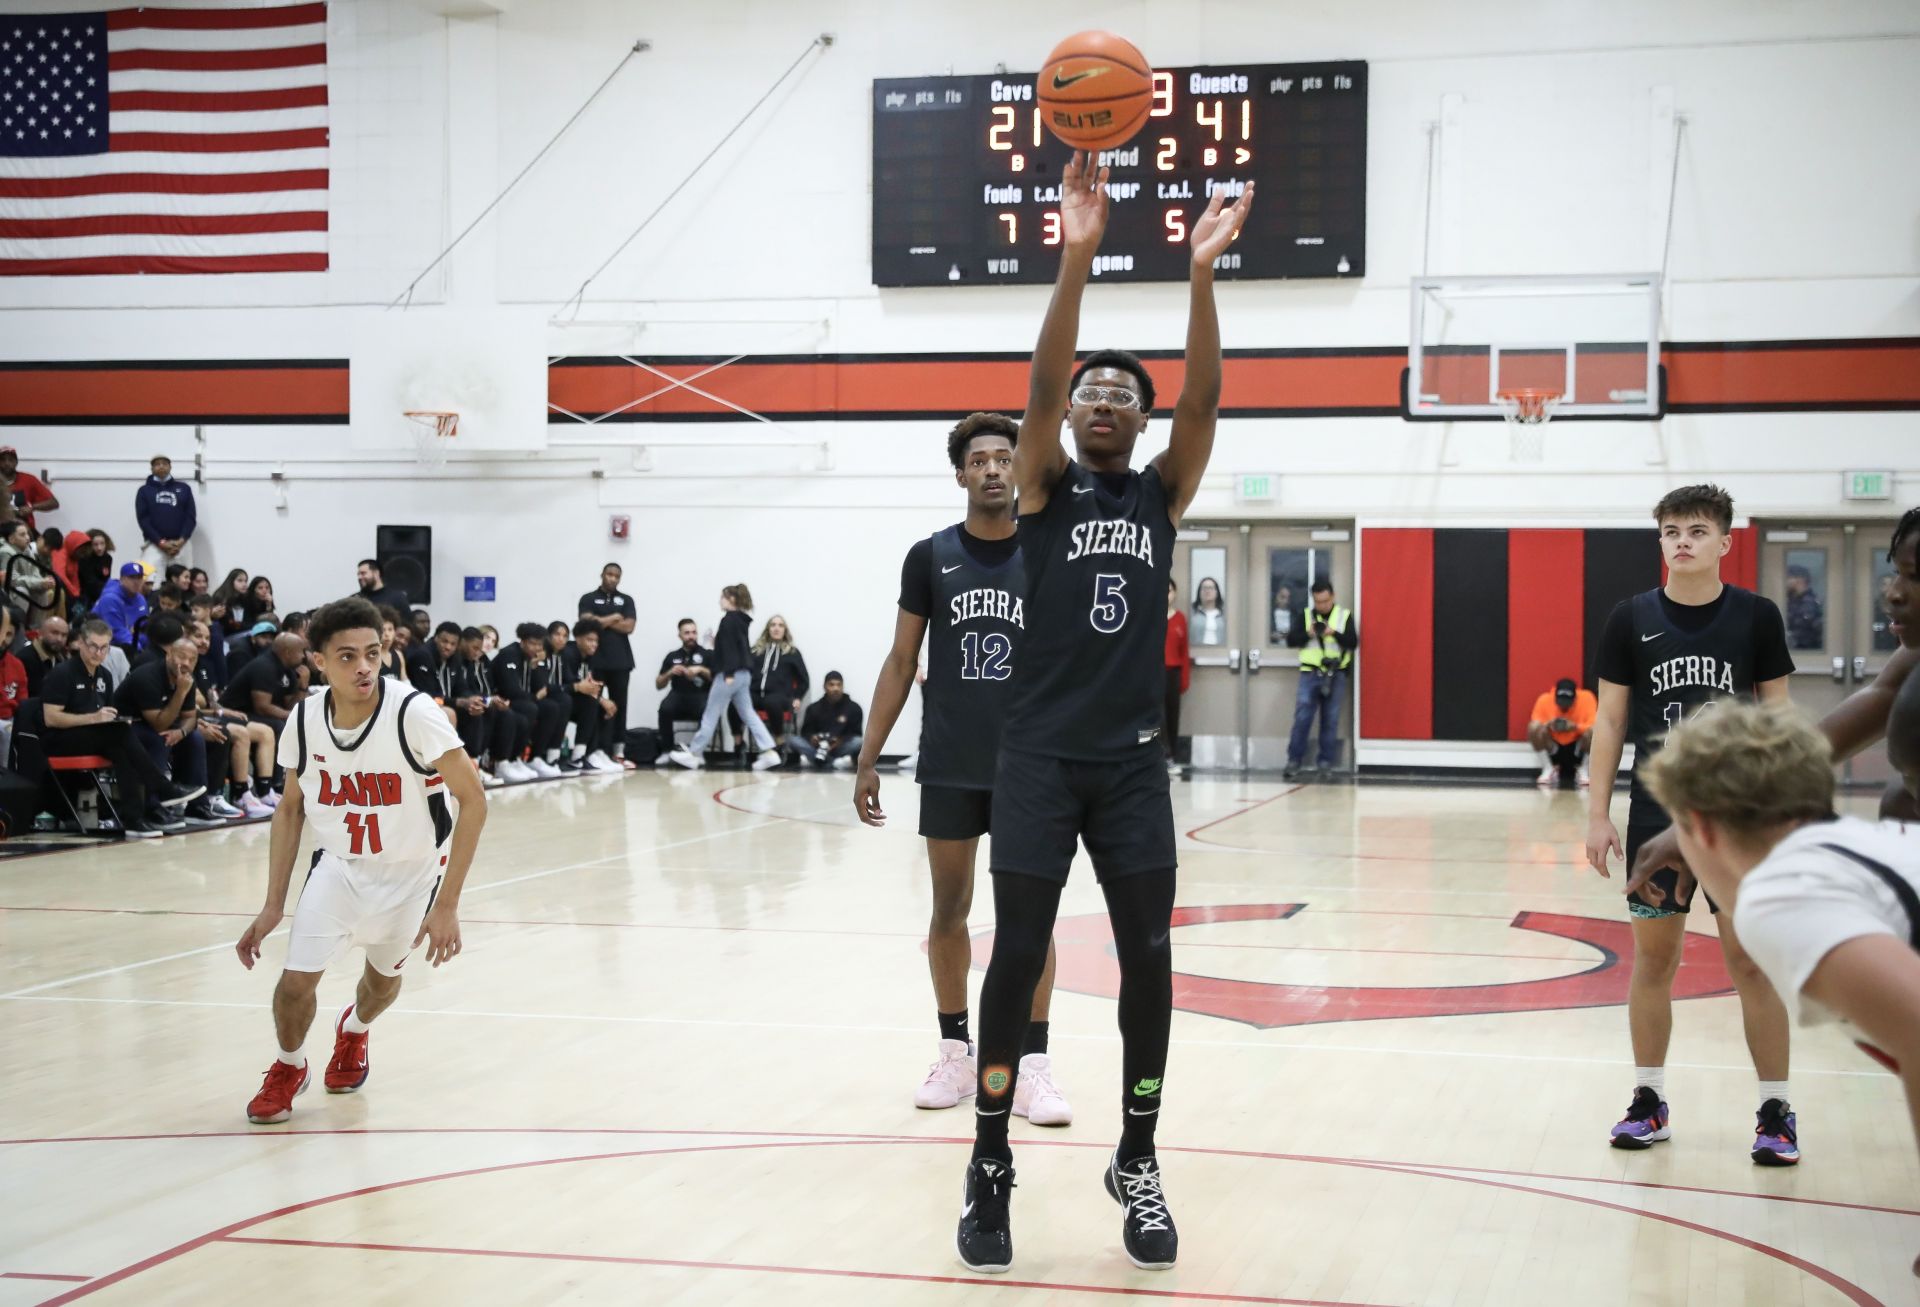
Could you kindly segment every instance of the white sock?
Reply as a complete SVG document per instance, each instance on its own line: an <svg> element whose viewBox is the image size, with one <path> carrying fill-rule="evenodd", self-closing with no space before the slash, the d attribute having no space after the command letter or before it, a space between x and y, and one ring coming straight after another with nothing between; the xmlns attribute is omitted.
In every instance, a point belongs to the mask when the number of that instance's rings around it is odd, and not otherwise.
<svg viewBox="0 0 1920 1307"><path fill-rule="evenodd" d="M1536 757L1542 770L1546 770L1552 766L1552 756L1548 752L1536 750Z"/></svg>
<svg viewBox="0 0 1920 1307"><path fill-rule="evenodd" d="M342 1028L345 1032L353 1034L362 1034L367 1032L370 1027L368 1023L361 1020L358 1016L357 1003L347 1013L342 1023Z"/></svg>
<svg viewBox="0 0 1920 1307"><path fill-rule="evenodd" d="M1774 1081L1760 1080L1758 1084L1760 1100L1763 1106L1767 1100L1778 1099L1784 1104L1790 1103L1789 1092L1789 1084L1787 1080Z"/></svg>
<svg viewBox="0 0 1920 1307"><path fill-rule="evenodd" d="M1640 1087L1646 1087L1652 1089L1658 1098L1664 1101L1664 1066L1636 1067L1634 1071L1636 1089Z"/></svg>
<svg viewBox="0 0 1920 1307"><path fill-rule="evenodd" d="M307 1063L302 1049L297 1049L290 1051L282 1049L278 1051L277 1056L278 1060L291 1066L300 1067Z"/></svg>
<svg viewBox="0 0 1920 1307"><path fill-rule="evenodd" d="M547 750L544 756L544 760L550 764L556 763L560 756L560 751L557 747Z"/></svg>

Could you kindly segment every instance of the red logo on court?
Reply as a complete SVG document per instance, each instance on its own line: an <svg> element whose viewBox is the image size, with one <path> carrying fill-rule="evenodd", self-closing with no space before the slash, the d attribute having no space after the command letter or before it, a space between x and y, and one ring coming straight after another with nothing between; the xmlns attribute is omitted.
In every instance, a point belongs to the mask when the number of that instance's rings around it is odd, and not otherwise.
<svg viewBox="0 0 1920 1307"><path fill-rule="evenodd" d="M1624 1005L1628 992L1631 969L1622 962L1633 946L1628 922L1524 911L1514 916L1510 928L1559 937L1590 947L1601 956L1595 965L1574 974L1519 982L1454 986L1333 986L1277 984L1174 972L1174 1005L1177 1010L1234 1021L1263 1029L1329 1022L1518 1012ZM1120 978L1109 923L1104 914L1059 918L1055 931L1058 988L1097 997L1118 998ZM1723 996L1734 992L1714 939L1688 932L1674 989L1675 999ZM1309 905L1296 903L1175 908L1173 928L1221 923L1289 919ZM992 931L974 936L974 966L984 969L992 953Z"/></svg>

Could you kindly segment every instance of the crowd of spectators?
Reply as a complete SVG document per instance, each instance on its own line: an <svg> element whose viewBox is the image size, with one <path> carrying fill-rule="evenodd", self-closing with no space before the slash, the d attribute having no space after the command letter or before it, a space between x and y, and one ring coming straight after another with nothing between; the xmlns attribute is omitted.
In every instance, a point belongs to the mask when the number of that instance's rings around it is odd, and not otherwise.
<svg viewBox="0 0 1920 1307"><path fill-rule="evenodd" d="M154 836L269 816L280 799L275 743L300 701L320 682L303 610L280 611L271 579L232 567L216 585L195 561L196 506L191 485L173 478L170 459L156 456L133 505L141 542L138 558L122 559L106 530L40 530L33 517L60 508L46 484L19 470L13 449L0 449L0 765L39 786L39 823L58 825L77 810L53 794L52 757L98 756L108 761L119 822L127 836ZM372 601L382 614L387 674L436 700L490 786L632 770L647 764L703 766L723 724L740 749L752 740L755 766L850 768L861 743L862 713L836 671L823 678L820 698L809 706L810 674L785 617L773 615L753 633L746 585L725 588L718 636L683 618L653 684L661 692L652 728L631 729L633 679L636 606L613 562L565 619L519 622L505 639L494 626L438 621L386 577L378 559L358 563L353 593ZM309 596L316 607L340 594Z"/></svg>

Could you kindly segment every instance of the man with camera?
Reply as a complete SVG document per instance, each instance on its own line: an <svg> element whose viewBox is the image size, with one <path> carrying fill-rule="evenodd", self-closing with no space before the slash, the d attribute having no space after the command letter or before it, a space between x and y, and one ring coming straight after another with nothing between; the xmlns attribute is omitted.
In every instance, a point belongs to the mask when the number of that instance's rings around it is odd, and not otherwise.
<svg viewBox="0 0 1920 1307"><path fill-rule="evenodd" d="M1593 729L1598 713L1597 697L1570 677L1559 679L1553 691L1538 696L1528 725L1528 739L1542 766L1535 783L1542 788L1552 788L1561 781L1570 781L1583 789L1590 785L1587 758L1592 746Z"/></svg>
<svg viewBox="0 0 1920 1307"><path fill-rule="evenodd" d="M1321 578L1311 586L1311 604L1291 626L1287 644L1301 650L1297 703L1283 778L1295 780L1303 766L1315 717L1319 717L1318 771L1329 774L1338 766L1340 750L1339 725L1348 679L1358 641L1357 626L1350 610L1336 603L1332 584Z"/></svg>

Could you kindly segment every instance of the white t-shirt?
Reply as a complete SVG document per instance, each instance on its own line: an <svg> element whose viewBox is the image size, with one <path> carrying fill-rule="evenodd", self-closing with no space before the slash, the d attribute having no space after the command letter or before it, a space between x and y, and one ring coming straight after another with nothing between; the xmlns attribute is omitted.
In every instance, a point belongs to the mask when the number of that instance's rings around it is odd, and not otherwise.
<svg viewBox="0 0 1920 1307"><path fill-rule="evenodd" d="M1793 1024L1811 1026L1837 1019L1815 1001L1802 999L1801 990L1821 961L1835 948L1852 939L1882 933L1910 942L1916 926L1893 888L1879 875L1855 860L1822 845L1836 845L1885 866L1920 893L1920 828L1849 817L1803 826L1785 839L1739 883L1734 920L1740 941L1780 994Z"/></svg>
<svg viewBox="0 0 1920 1307"><path fill-rule="evenodd" d="M306 820L319 848L352 860L417 864L432 857L451 828L452 814L443 778L432 768L436 760L462 743L434 700L395 678L381 678L379 703L369 720L344 732L330 722L330 691L313 694L297 705L279 740L278 763L285 769L299 772Z"/></svg>

